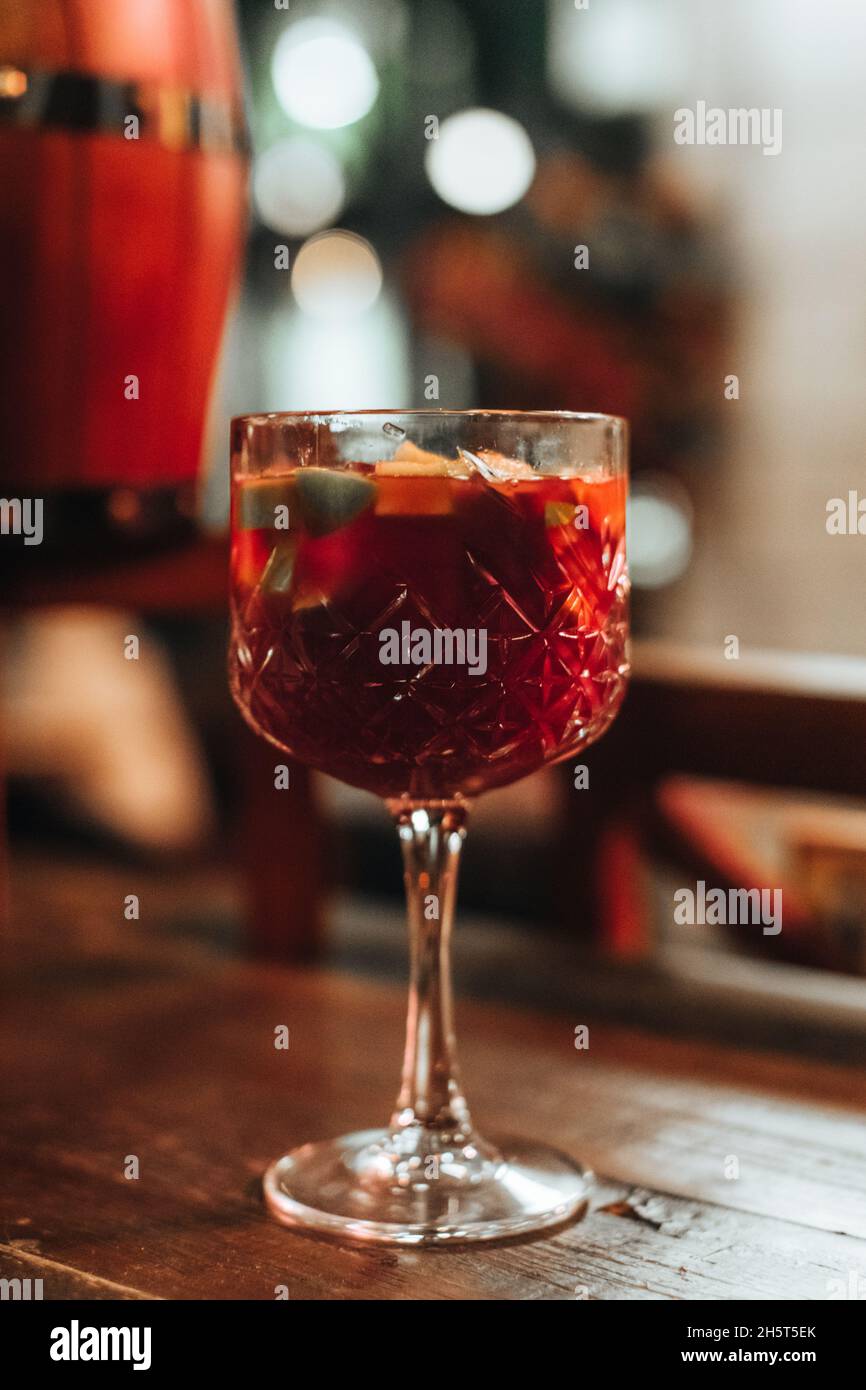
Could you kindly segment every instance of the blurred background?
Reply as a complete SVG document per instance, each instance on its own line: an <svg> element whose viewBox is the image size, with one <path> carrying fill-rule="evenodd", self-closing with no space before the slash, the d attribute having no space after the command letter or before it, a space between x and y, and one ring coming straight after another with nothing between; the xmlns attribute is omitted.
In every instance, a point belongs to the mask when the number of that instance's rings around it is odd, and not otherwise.
<svg viewBox="0 0 866 1390"><path fill-rule="evenodd" d="M856 1L702 0L365 0L365 4L203 0L181 18L165 0L137 6L13 1L0 26L0 143L8 202L0 227L6 320L3 487L8 496L50 495L61 522L30 552L2 537L7 585L2 715L14 929L25 939L36 917L91 944L129 892L148 902L137 932L187 937L209 950L311 956L382 975L403 970L398 857L383 810L371 799L299 770L290 795L273 791L273 755L244 732L224 690L227 421L233 413L285 409L434 406L594 410L624 414L632 421L633 492L629 519L637 682L617 728L589 757L590 790L575 790L572 768L558 769L482 801L466 855L458 977L464 989L561 1007L579 1001L654 1023L836 1050L866 1035L866 671L863 536L827 533L827 504L862 486L866 407L866 284L860 268L866 212L864 10ZM694 882L785 889L786 927L777 939L746 929L676 927L671 894ZM696 105L782 110L782 149L676 144L674 112ZM163 375L137 415L115 415L99 394L147 365ZM111 162L126 116L136 109L149 161L124 174ZM38 75L61 68L74 76L49 88ZM139 659L118 658L130 635L140 639Z"/></svg>

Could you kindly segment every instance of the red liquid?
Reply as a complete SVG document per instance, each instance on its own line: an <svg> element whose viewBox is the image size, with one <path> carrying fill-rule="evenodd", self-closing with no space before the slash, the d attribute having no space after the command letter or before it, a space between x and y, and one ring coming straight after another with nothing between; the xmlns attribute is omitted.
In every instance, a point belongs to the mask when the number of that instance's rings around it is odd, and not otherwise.
<svg viewBox="0 0 866 1390"><path fill-rule="evenodd" d="M625 479L591 481L543 477L493 484L476 477L379 477L358 465L352 473L372 480L376 492L364 511L325 535L315 535L295 504L292 474L279 484L272 479L238 481L234 502L231 675L234 695L251 726L297 758L344 781L387 797L442 799L474 795L573 754L605 731L622 701L626 682L627 586L624 551ZM386 664L382 662L382 631L401 631L407 621L412 633L448 630L475 634L476 656L484 633L486 670L471 675L468 661ZM287 531L248 525L259 520L250 490L268 487L287 502L291 525Z"/></svg>

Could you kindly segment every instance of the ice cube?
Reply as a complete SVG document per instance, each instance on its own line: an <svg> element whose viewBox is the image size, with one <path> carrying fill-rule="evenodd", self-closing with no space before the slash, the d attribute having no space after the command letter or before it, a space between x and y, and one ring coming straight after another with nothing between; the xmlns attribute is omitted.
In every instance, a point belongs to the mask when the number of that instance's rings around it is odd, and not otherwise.
<svg viewBox="0 0 866 1390"><path fill-rule="evenodd" d="M460 456L473 472L479 473L484 480L490 482L514 482L538 476L529 464L508 457L492 450L480 450L474 452L459 447Z"/></svg>

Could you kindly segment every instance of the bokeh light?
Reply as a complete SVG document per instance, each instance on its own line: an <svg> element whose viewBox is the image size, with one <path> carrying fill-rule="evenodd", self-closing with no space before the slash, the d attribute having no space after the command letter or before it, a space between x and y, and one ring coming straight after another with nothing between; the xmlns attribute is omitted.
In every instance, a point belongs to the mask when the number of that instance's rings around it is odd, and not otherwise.
<svg viewBox="0 0 866 1390"><path fill-rule="evenodd" d="M336 320L316 318L297 310L275 316L266 336L264 385L260 385L260 397L271 410L299 410L386 401L395 406L412 404L409 376L411 357L408 329L399 307L383 293L364 316Z"/></svg>
<svg viewBox="0 0 866 1390"><path fill-rule="evenodd" d="M628 551L630 575L636 586L648 589L663 587L680 577L686 569L692 552L692 506L687 494L676 478L661 474L647 474L633 479L628 507Z"/></svg>
<svg viewBox="0 0 866 1390"><path fill-rule="evenodd" d="M688 82L688 21L684 22L682 0L607 0L578 13L572 0L553 0L549 13L547 65L552 88L561 100L578 108L608 114L663 109Z"/></svg>
<svg viewBox="0 0 866 1390"><path fill-rule="evenodd" d="M471 108L448 117L441 125L438 139L430 142L426 157L426 170L432 186L443 201L464 212L487 215L502 211L520 200L532 182L535 170L535 156L529 136L519 122L501 112L486 108Z"/></svg>
<svg viewBox="0 0 866 1390"><path fill-rule="evenodd" d="M366 115L375 102L379 91L379 81L375 67L364 45L350 30L334 21L306 19L290 25L283 33L274 48L272 60L272 77L276 94L286 114L302 125L318 129L336 129L352 124Z"/></svg>
<svg viewBox="0 0 866 1390"><path fill-rule="evenodd" d="M253 195L258 214L266 226L290 236L306 236L334 222L342 212L346 191L342 168L336 155L328 148L310 137L295 136L277 142L256 159L253 174Z"/></svg>
<svg viewBox="0 0 866 1390"><path fill-rule="evenodd" d="M378 256L373 248L364 238L345 231L322 232L306 242L299 251L292 270L291 283L298 304L305 313L317 318L340 320L352 318L366 311L376 301L382 286L382 271Z"/></svg>

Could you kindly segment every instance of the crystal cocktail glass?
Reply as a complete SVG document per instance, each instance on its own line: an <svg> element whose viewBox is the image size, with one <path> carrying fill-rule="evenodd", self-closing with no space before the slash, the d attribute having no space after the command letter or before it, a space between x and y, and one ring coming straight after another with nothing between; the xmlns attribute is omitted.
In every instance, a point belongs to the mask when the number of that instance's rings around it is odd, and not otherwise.
<svg viewBox="0 0 866 1390"><path fill-rule="evenodd" d="M232 585L231 688L243 715L256 731L299 761L385 799L402 846L410 939L410 989L402 1082L393 1115L384 1126L297 1148L272 1164L263 1180L268 1207L284 1223L354 1239L406 1244L473 1241L517 1235L559 1224L585 1209L589 1176L573 1159L534 1142L489 1143L474 1128L457 1067L449 957L459 855L472 802L480 794L576 754L606 731L620 706L628 677L625 525L627 431L624 420L596 414L429 410L336 412L245 416L232 424Z"/></svg>

